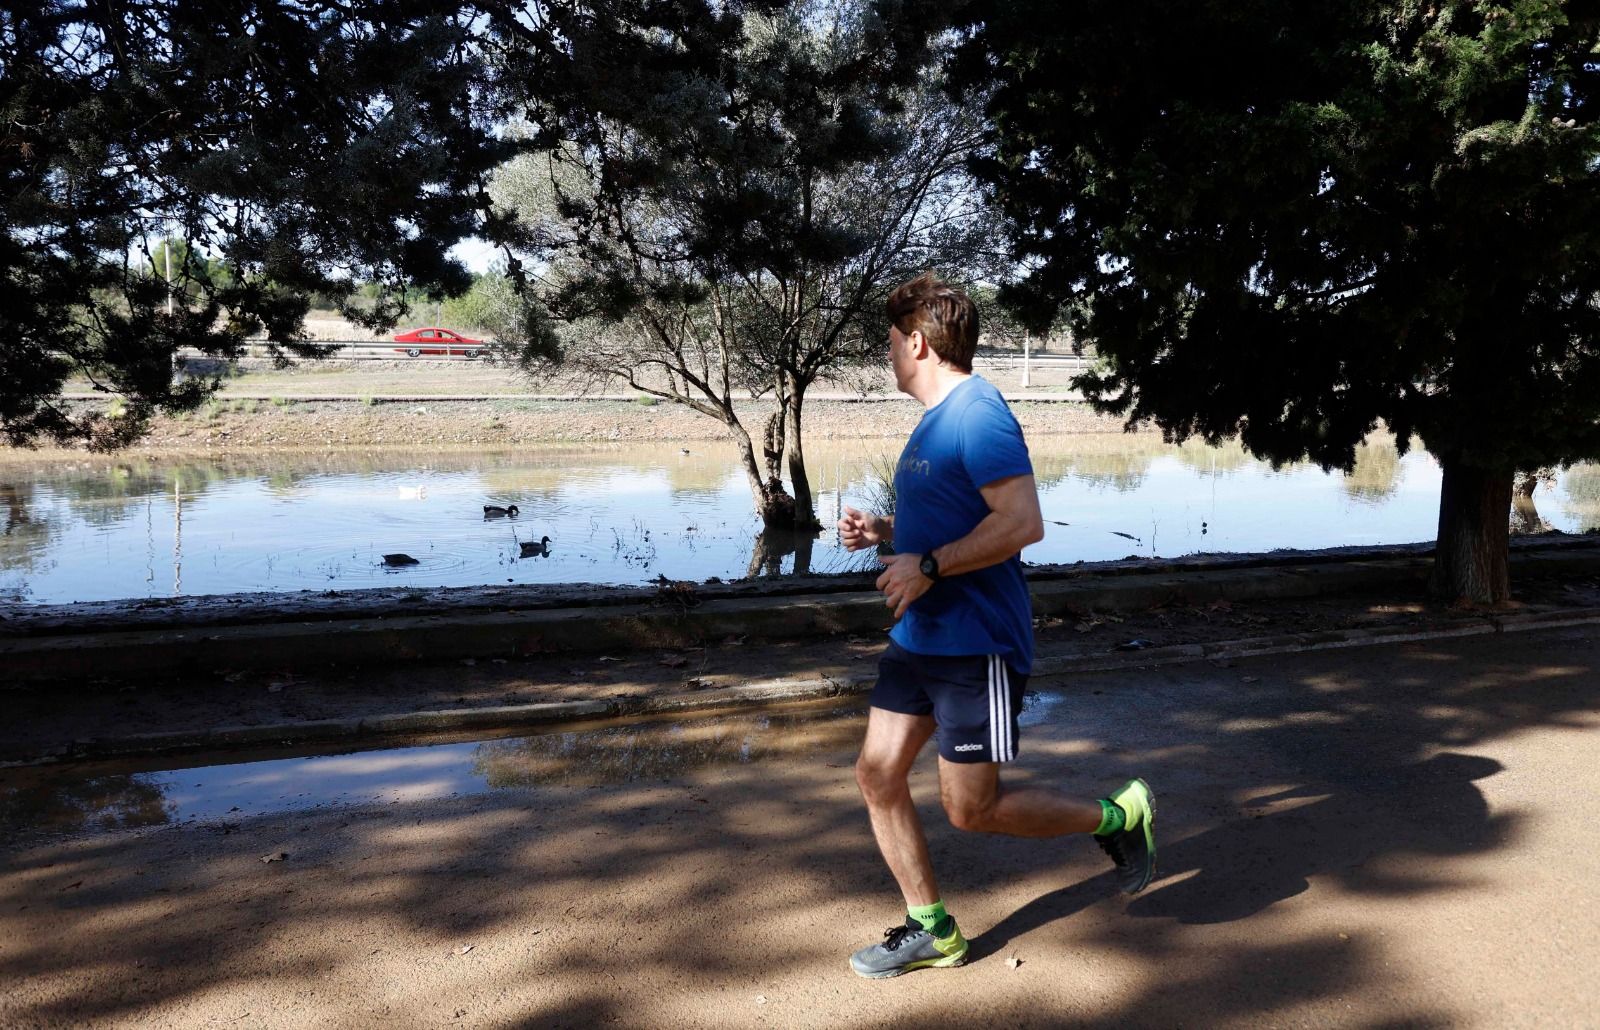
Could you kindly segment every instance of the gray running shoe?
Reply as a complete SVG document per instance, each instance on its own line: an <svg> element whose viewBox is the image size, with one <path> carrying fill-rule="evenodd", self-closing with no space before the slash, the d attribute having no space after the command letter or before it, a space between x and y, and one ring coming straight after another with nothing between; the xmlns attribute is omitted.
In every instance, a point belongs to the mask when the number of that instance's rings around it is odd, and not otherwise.
<svg viewBox="0 0 1600 1030"><path fill-rule="evenodd" d="M1095 835L1096 842L1115 863L1120 889L1129 895L1141 892L1152 879L1155 871L1156 847L1153 825L1156 812L1154 796L1143 779L1133 779L1108 799L1123 809L1126 814L1126 824L1121 831L1103 836Z"/></svg>
<svg viewBox="0 0 1600 1030"><path fill-rule="evenodd" d="M852 970L864 978L890 978L912 970L928 967L951 967L963 965L969 946L951 917L949 935L943 938L936 938L914 919L908 917L906 924L886 929L883 942L857 951L850 959Z"/></svg>

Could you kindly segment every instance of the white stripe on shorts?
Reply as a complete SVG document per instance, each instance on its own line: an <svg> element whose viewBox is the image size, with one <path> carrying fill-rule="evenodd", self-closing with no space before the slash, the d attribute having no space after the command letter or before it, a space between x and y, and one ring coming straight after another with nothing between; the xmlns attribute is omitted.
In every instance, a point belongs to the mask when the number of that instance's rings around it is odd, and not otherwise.
<svg viewBox="0 0 1600 1030"><path fill-rule="evenodd" d="M1016 751L1012 721L1010 697L1009 667L1001 657L996 656L996 661L1001 687L1003 710L1003 722L1006 753L1006 760L1010 761L1016 759Z"/></svg>
<svg viewBox="0 0 1600 1030"><path fill-rule="evenodd" d="M992 760L998 762L1010 761L1015 759L1014 737L1011 723L1009 688L1009 670L1000 655L991 655L989 669Z"/></svg>

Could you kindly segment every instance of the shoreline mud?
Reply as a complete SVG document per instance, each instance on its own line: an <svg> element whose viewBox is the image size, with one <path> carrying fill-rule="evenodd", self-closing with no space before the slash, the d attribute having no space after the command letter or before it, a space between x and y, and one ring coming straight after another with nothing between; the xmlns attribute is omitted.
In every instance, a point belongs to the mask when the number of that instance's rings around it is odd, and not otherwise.
<svg viewBox="0 0 1600 1030"><path fill-rule="evenodd" d="M497 448L536 443L732 439L724 424L673 402L538 398L469 400L302 400L283 398L224 400L185 417L155 419L147 436L126 450L99 455L77 448L0 448L0 464L168 454L309 451L357 447L398 449L472 447ZM867 401L812 399L805 408L807 440L903 438L913 429L923 409L907 397ZM1017 401L1011 407L1026 434L1124 434L1120 420L1096 414L1079 401ZM769 407L758 402L736 406L747 431L758 436ZM1143 430L1135 435L1160 436L1156 431Z"/></svg>

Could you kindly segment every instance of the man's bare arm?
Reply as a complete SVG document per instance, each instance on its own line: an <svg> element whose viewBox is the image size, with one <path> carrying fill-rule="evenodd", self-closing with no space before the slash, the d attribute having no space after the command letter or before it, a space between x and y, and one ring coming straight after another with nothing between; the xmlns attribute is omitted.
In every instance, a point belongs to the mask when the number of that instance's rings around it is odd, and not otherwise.
<svg viewBox="0 0 1600 1030"><path fill-rule="evenodd" d="M968 535L934 550L941 577L961 574L997 564L1020 552L1022 548L1043 538L1043 525L1034 477L1030 474L998 480L981 488L981 492L991 511ZM885 568L875 584L898 620L912 603L933 585L919 569L921 555L907 553L880 558Z"/></svg>
<svg viewBox="0 0 1600 1030"><path fill-rule="evenodd" d="M1042 540L1044 535L1043 523L1034 476L1030 474L1004 478L982 487L981 492L991 511L969 534L933 550L941 577L961 574L1000 563L1019 553L1024 547Z"/></svg>

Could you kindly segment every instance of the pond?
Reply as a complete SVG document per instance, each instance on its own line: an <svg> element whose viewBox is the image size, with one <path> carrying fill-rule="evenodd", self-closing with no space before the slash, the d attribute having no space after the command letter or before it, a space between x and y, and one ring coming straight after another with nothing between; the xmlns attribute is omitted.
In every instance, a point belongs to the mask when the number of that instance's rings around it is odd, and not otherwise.
<svg viewBox="0 0 1600 1030"><path fill-rule="evenodd" d="M189 459L95 458L58 463L17 460L0 463L0 600L33 603L395 585L458 586L504 583L640 584L661 576L692 580L802 571L829 573L872 567L875 557L842 551L831 526L843 504L870 508L882 491L880 473L899 451L897 440L810 443L807 455L825 529L815 537L763 538L732 446L698 441L524 447L515 451L335 451ZM1326 473L1311 465L1273 469L1235 447L1170 446L1149 435L1040 435L1030 440L1047 523L1045 539L1024 553L1034 563L1421 541L1432 539L1436 526L1440 470L1425 452L1400 455L1381 439L1363 447L1354 474ZM1544 523L1570 533L1600 526L1600 468L1580 466L1541 486L1535 500ZM514 506L516 518L485 518L484 505ZM386 566L387 554L407 554L416 564Z"/></svg>

